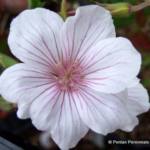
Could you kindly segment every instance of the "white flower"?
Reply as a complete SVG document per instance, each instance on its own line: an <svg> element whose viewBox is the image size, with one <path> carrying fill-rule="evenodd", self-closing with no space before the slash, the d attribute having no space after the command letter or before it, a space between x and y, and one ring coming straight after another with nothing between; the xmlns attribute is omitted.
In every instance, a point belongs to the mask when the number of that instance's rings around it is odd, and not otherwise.
<svg viewBox="0 0 150 150"><path fill-rule="evenodd" d="M11 51L15 56L23 62L13 66L6 70L0 77L0 87L1 95L7 100L18 104L18 110L17 114L19 118L31 118L33 124L40 130L47 131L58 145L62 149L67 149L75 146L81 138L85 136L89 129L101 134L105 135L110 132L120 129L127 131L131 131L138 123L137 115L146 111L149 109L148 95L146 91L136 78L140 69L141 57L129 40L121 37L116 38L113 22L110 13L102 7L93 5L78 8L75 16L69 17L65 22L55 13L45 9L39 8L32 10L26 10L12 21L8 41Z"/></svg>

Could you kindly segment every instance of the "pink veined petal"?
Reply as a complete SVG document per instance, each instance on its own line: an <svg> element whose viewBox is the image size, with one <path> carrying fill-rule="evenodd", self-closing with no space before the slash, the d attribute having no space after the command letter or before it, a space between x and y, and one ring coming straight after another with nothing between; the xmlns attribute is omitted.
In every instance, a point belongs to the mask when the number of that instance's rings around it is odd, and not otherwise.
<svg viewBox="0 0 150 150"><path fill-rule="evenodd" d="M119 37L120 38L109 38L105 40L100 41L97 45L93 46L89 52L85 54L83 58L82 59L80 58L81 63L84 64L83 71L85 75L85 79L87 80L87 85L93 89L101 92L108 93L116 93L121 91L128 87L128 86L132 80L136 77L139 72L141 63L141 56L140 54L127 39Z"/></svg>
<svg viewBox="0 0 150 150"><path fill-rule="evenodd" d="M31 106L29 111L32 122L37 129L50 132L51 131L49 131L51 127L54 123L51 122L52 119L50 118L55 118L55 114L51 114L53 109L57 106L61 103L60 99L62 96L61 97L61 92L59 91L54 87L47 90L40 95L37 99L37 100L33 102ZM59 108L57 107L58 109L59 112Z"/></svg>
<svg viewBox="0 0 150 150"><path fill-rule="evenodd" d="M38 129L42 130L44 129L48 131L49 129L49 132L53 139L56 143L61 149L68 149L74 147L82 137L84 137L87 132L88 132L88 128L84 124L81 119L78 110L74 101L72 98L71 94L64 92L59 92L56 90L51 93L47 93L41 97L36 101L34 101L31 107L30 112L31 118L33 123ZM43 100L42 104L41 102L42 98Z"/></svg>
<svg viewBox="0 0 150 150"><path fill-rule="evenodd" d="M139 83L139 84L133 86L128 88L128 100L127 104L128 108L133 114L138 115L142 113L146 112L150 109L150 105L149 98L147 91L143 86L143 85Z"/></svg>
<svg viewBox="0 0 150 150"><path fill-rule="evenodd" d="M21 104L21 108L23 105L26 106L26 104L30 104L45 90L50 88L54 86L54 84L51 79L48 72L46 70L39 68L35 66L35 67L29 65L23 64L17 64L5 70L2 74L0 78L0 87L1 95L8 101L16 103L19 103L19 107Z"/></svg>
<svg viewBox="0 0 150 150"><path fill-rule="evenodd" d="M106 94L94 91L90 89L83 90L77 94L74 94L74 99L76 99L76 104L81 117L84 123L92 130L98 133L105 135L109 133L113 132L118 129L121 129L127 131L132 131L134 127L138 124L138 119L127 109L126 102L127 98L127 94L125 91L118 94Z"/></svg>
<svg viewBox="0 0 150 150"><path fill-rule="evenodd" d="M74 59L80 54L84 55L85 52L91 47L101 40L110 37L114 37L116 36L112 18L109 12L105 9L99 6L95 5L88 5L90 6L79 7L76 11L76 15L71 17L68 17L65 22L61 30L61 40L62 48L67 50L67 56L74 57Z"/></svg>
<svg viewBox="0 0 150 150"><path fill-rule="evenodd" d="M51 11L47 10L43 8L35 8L37 9L30 10L26 10L24 11L15 18L12 22L10 28L10 33L8 39L8 43L12 53L23 62L32 64L33 65L37 65L43 67L52 67L55 62L57 61L60 56L61 52L59 38L59 31L61 27L63 24L61 17L57 14Z"/></svg>

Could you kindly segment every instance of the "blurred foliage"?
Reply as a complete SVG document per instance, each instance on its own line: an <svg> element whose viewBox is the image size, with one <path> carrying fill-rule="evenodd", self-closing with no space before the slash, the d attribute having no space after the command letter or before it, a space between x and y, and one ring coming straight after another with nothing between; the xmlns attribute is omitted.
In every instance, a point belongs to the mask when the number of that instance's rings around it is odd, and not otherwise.
<svg viewBox="0 0 150 150"><path fill-rule="evenodd" d="M136 4L137 0L96 0L103 3L111 3L124 2L128 2L132 4Z"/></svg>
<svg viewBox="0 0 150 150"><path fill-rule="evenodd" d="M135 16L133 13L132 15L120 18L118 18L114 17L114 23L116 27L117 28L124 27L129 25L133 23L135 18Z"/></svg>
<svg viewBox="0 0 150 150"><path fill-rule="evenodd" d="M142 72L143 76L142 82L146 88L150 89L150 76L149 78L150 72L150 54L144 54L143 57L142 68L143 72L142 70L143 74Z"/></svg>
<svg viewBox="0 0 150 150"><path fill-rule="evenodd" d="M135 22L135 14L130 14L132 15L121 17L117 17L119 16L114 17L114 23L116 27L117 28L129 26L134 22ZM137 4L141 1L133 0L94 0L94 1L102 3L106 3L110 4L110 3L114 4L115 3L124 2L132 4ZM150 9L148 8L147 8L143 10L144 14L146 15L150 15Z"/></svg>
<svg viewBox="0 0 150 150"><path fill-rule="evenodd" d="M45 3L46 2L44 2L40 0L28 0L28 7L30 8L43 7Z"/></svg>
<svg viewBox="0 0 150 150"><path fill-rule="evenodd" d="M150 86L150 79L143 79L142 82L146 88L149 88Z"/></svg>
<svg viewBox="0 0 150 150"><path fill-rule="evenodd" d="M150 55L144 55L143 58L143 62L142 63L144 68L150 67Z"/></svg>
<svg viewBox="0 0 150 150"><path fill-rule="evenodd" d="M11 66L17 63L17 61L12 58L11 57L4 54L0 53L0 65L4 68L10 67Z"/></svg>
<svg viewBox="0 0 150 150"><path fill-rule="evenodd" d="M60 16L61 15L63 19L66 19L67 15L67 7L66 9L67 1L66 0L62 0L60 12Z"/></svg>
<svg viewBox="0 0 150 150"><path fill-rule="evenodd" d="M4 98L0 97L0 110L7 111L8 113L11 109L12 110L13 107L12 104L11 104L3 99Z"/></svg>
<svg viewBox="0 0 150 150"><path fill-rule="evenodd" d="M5 39L1 39L0 42L0 52L1 52L5 53L6 51L7 48L8 50L7 40Z"/></svg>

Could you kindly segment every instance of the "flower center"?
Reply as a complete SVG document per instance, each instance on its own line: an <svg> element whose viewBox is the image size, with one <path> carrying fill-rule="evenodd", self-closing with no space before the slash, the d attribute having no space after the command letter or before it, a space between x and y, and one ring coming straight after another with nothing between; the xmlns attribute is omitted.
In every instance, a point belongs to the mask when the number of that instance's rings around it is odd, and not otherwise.
<svg viewBox="0 0 150 150"><path fill-rule="evenodd" d="M80 85L82 84L84 76L83 73L82 68L79 63L63 63L65 62L56 64L55 68L54 73L53 75L56 81L56 83L59 89L65 91L74 91L78 90Z"/></svg>

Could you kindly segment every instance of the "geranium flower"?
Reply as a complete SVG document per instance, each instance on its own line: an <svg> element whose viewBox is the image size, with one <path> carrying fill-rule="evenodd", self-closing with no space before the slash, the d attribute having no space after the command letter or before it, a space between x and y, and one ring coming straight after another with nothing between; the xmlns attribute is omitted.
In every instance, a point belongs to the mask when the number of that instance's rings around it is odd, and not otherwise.
<svg viewBox="0 0 150 150"><path fill-rule="evenodd" d="M0 77L0 91L2 96L7 100L18 104L18 110L17 114L19 118L31 118L32 122L37 129L49 132L52 138L61 149L66 149L74 147L82 137L86 135L89 129L101 134L105 135L118 129L126 131L131 131L138 123L137 115L149 110L148 96L146 91L136 78L140 69L141 57L139 53L127 39L120 37L116 37L115 30L111 16L109 12L103 8L95 5L78 7L75 16L69 17L64 23L59 15L51 11L45 9L39 8L31 10L26 10L14 19L11 24L8 43L12 53L23 62L15 65L7 69Z"/></svg>

